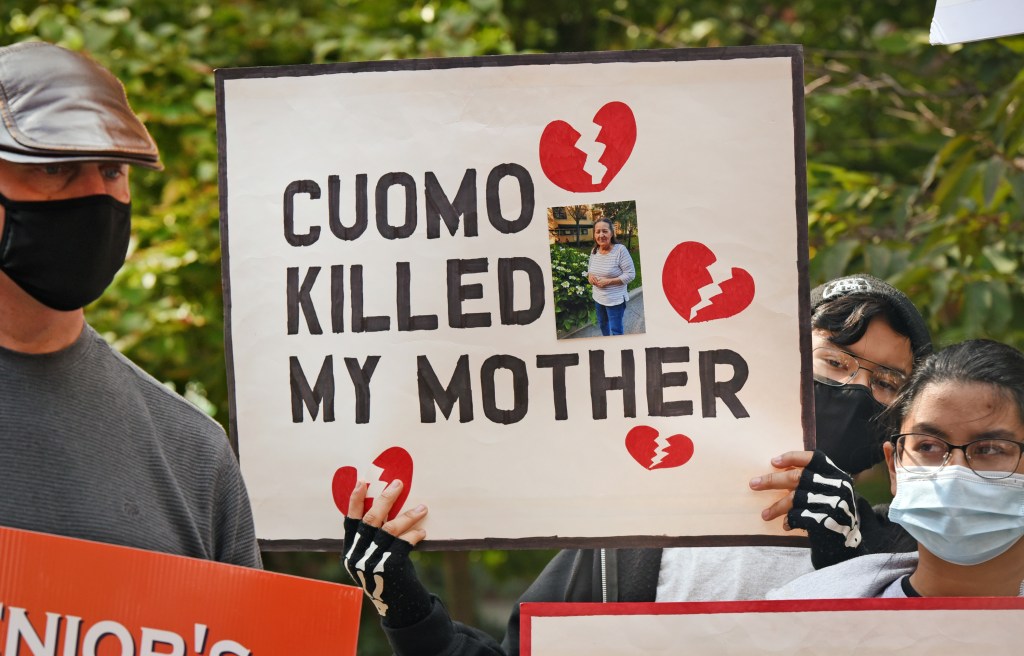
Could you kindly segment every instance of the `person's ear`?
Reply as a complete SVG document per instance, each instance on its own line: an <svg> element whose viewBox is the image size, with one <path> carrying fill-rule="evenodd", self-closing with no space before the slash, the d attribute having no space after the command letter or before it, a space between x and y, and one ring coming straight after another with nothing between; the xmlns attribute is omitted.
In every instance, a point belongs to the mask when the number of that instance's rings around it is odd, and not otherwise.
<svg viewBox="0 0 1024 656"><path fill-rule="evenodd" d="M893 442L887 442L883 444L883 451L889 473L891 494L895 496L897 486L896 482L895 461L895 448Z"/></svg>

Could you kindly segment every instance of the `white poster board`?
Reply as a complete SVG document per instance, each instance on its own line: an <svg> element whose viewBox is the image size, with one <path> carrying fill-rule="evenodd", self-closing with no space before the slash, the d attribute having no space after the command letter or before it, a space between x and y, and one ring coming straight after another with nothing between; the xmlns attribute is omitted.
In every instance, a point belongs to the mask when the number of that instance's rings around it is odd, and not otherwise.
<svg viewBox="0 0 1024 656"><path fill-rule="evenodd" d="M788 656L843 656L925 654L932 656L961 656L965 654L1013 654L1020 650L1019 622L1024 608L1024 598L916 598L912 599L856 599L776 601L651 603L524 603L521 607L521 656L663 656L683 654L706 656L747 656L751 654L778 654Z"/></svg>
<svg viewBox="0 0 1024 656"><path fill-rule="evenodd" d="M1024 33L1024 4L1018 0L938 0L930 31L930 43L935 44L955 44Z"/></svg>
<svg viewBox="0 0 1024 656"><path fill-rule="evenodd" d="M799 46L497 57L222 70L217 72L226 329L232 425L263 546L319 547L340 539L343 509L357 476L372 482L371 497L396 477L409 483L400 505L428 504L428 547L523 546L594 543L677 544L781 534L758 515L771 500L748 490L746 481L768 469L771 456L810 443L802 65ZM562 248L592 243L595 220L612 214L641 271L641 287L630 292L626 335L591 337L556 326L556 294L579 293L592 308L588 278L560 262Z"/></svg>

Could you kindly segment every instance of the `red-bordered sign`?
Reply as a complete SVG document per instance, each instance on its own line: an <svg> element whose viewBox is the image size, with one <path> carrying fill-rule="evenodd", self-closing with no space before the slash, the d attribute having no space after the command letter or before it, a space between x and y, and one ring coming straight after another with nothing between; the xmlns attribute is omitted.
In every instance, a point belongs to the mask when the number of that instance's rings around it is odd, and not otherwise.
<svg viewBox="0 0 1024 656"><path fill-rule="evenodd" d="M521 607L521 655L526 656L597 656L617 654L699 654L703 656L745 655L755 653L844 656L918 653L925 654L962 654L970 648L975 653L1013 653L1019 649L1019 626L1024 610L1023 598L978 598L850 599L765 601L653 603L524 603Z"/></svg>

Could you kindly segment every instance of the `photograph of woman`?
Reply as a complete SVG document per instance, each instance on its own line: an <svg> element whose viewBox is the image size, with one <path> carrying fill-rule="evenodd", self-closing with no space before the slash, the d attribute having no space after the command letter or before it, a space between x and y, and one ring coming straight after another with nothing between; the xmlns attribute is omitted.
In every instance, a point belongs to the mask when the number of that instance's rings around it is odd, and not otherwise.
<svg viewBox="0 0 1024 656"><path fill-rule="evenodd" d="M627 248L616 240L614 225L608 218L601 218L594 222L594 246L589 257L589 265L586 274L591 287L599 327L603 336L622 335L624 331L623 320L629 295L626 287L635 278L635 269Z"/></svg>

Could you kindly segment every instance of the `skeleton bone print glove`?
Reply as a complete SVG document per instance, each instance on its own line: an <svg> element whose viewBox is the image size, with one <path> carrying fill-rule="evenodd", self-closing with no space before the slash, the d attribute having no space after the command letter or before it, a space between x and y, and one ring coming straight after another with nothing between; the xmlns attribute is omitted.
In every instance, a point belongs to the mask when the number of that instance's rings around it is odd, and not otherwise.
<svg viewBox="0 0 1024 656"><path fill-rule="evenodd" d="M811 543L812 564L817 569L838 563L867 552L863 544L853 482L849 474L838 468L821 450L815 452L810 462L804 470L794 495L793 507L787 514L788 526L807 530Z"/></svg>
<svg viewBox="0 0 1024 656"><path fill-rule="evenodd" d="M388 627L400 628L412 625L426 617L431 611L432 597L419 581L409 554L413 548L411 544L384 531L357 520L346 517L344 521L345 530L343 563L352 580L363 588Z"/></svg>

